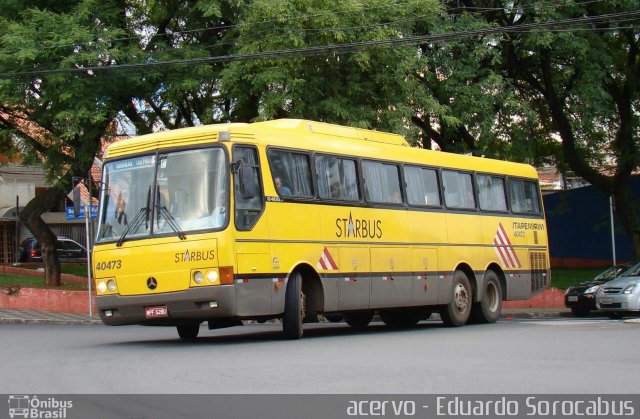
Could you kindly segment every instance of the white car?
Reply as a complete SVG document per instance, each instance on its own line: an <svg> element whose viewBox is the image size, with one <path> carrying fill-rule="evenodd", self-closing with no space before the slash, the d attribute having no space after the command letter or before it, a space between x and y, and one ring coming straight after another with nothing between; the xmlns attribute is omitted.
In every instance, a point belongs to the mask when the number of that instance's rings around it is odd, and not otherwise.
<svg viewBox="0 0 640 419"><path fill-rule="evenodd" d="M602 285L597 292L596 297L596 304L599 309L607 313L610 318L622 318L625 313L636 312L633 314L640 314L640 272L636 269L636 265L620 277Z"/></svg>

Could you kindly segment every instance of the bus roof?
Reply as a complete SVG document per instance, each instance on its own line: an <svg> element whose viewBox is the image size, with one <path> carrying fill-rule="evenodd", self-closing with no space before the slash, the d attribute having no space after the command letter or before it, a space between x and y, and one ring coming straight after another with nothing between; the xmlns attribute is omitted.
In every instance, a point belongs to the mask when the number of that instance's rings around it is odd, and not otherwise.
<svg viewBox="0 0 640 419"><path fill-rule="evenodd" d="M353 156L394 161L463 170L496 173L532 178L537 178L537 173L531 165L498 160L422 149L410 146L402 136L395 134L299 119L280 119L254 123L235 123L208 125L160 132L131 138L112 144L105 153L105 158L122 157L128 155L166 149L184 147L221 141L229 141L298 149Z"/></svg>

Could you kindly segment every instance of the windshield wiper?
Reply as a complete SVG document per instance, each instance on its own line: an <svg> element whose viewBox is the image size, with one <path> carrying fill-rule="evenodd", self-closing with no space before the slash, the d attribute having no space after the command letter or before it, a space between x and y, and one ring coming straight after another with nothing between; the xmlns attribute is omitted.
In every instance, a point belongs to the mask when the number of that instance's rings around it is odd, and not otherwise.
<svg viewBox="0 0 640 419"><path fill-rule="evenodd" d="M159 228L160 214L162 214L173 231L177 233L180 240L186 240L186 236L180 227L177 221L167 208L161 204L161 195L158 188L156 196L156 207L159 213L161 213L157 215L157 224Z"/></svg>
<svg viewBox="0 0 640 419"><path fill-rule="evenodd" d="M137 230L141 224L144 219L146 224L146 228L149 228L148 224L150 212L150 197L151 187L149 187L147 197L147 203L146 207L142 207L132 221L128 225L118 240L116 244L117 247L121 247L128 233L133 230Z"/></svg>
<svg viewBox="0 0 640 419"><path fill-rule="evenodd" d="M166 207L158 207L158 209L163 215L166 219L168 225L177 233L180 240L184 240L186 239L186 235L184 233L181 229L176 220Z"/></svg>
<svg viewBox="0 0 640 419"><path fill-rule="evenodd" d="M121 247L124 240L128 233L132 230L137 230L141 224L144 219L147 223L149 219L149 207L142 207L138 213L134 218L128 225L120 237L116 244L117 247Z"/></svg>

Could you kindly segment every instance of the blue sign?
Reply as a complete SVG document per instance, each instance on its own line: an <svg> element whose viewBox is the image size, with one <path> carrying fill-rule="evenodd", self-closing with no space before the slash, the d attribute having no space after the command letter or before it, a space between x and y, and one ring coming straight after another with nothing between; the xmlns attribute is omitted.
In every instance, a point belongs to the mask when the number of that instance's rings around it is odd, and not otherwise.
<svg viewBox="0 0 640 419"><path fill-rule="evenodd" d="M74 206L66 206L66 220L83 220L85 217L85 205L80 206L80 212L77 218L74 214ZM98 205L90 205L90 218L97 218L98 210Z"/></svg>

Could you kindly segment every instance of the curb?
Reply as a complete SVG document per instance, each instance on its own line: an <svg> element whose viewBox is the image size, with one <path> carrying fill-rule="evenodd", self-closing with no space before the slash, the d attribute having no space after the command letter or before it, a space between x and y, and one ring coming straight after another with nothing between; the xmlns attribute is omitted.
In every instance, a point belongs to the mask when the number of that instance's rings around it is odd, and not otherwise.
<svg viewBox="0 0 640 419"><path fill-rule="evenodd" d="M61 325L100 325L103 323L99 320L65 320L43 319L29 319L7 318L0 318L0 324L38 324Z"/></svg>
<svg viewBox="0 0 640 419"><path fill-rule="evenodd" d="M91 318L86 315L62 313L27 309L0 309L0 324L43 324L66 325L89 325L102 324L101 320L97 317Z"/></svg>
<svg viewBox="0 0 640 419"><path fill-rule="evenodd" d="M503 312L499 318L504 320L519 319L530 319L553 318L557 318L559 317L564 318L569 317L573 317L572 312L558 311L548 311L542 312L528 311L526 312L505 313Z"/></svg>

